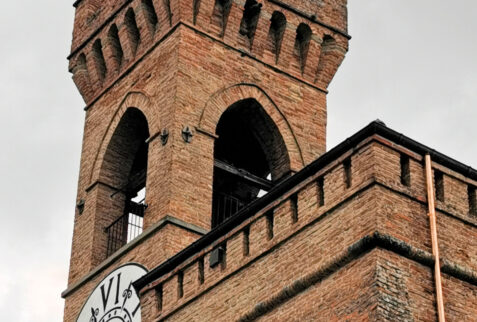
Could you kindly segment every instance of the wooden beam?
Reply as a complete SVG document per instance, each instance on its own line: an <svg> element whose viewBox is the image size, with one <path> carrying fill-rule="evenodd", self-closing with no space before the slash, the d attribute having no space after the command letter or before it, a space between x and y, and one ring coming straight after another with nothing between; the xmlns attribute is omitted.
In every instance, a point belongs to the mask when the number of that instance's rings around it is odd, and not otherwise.
<svg viewBox="0 0 477 322"><path fill-rule="evenodd" d="M263 190L268 191L272 188L273 185L271 181L257 176L243 169L238 168L231 165L222 161L216 159L214 162L214 166L233 175L237 176L248 183Z"/></svg>

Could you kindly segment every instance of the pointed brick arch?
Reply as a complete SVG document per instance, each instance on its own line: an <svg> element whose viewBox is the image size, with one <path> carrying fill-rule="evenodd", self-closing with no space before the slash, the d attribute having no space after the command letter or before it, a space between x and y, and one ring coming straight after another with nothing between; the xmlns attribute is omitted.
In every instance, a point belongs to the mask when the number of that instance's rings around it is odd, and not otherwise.
<svg viewBox="0 0 477 322"><path fill-rule="evenodd" d="M258 102L273 121L277 127L285 143L289 156L291 170L296 171L300 169L304 166L304 162L300 148L292 129L285 116L269 96L260 88L253 84L246 84L242 83L228 87L213 94L206 103L202 111L198 126L198 130L215 136L216 128L220 118L227 108L233 104L241 100L252 98Z"/></svg>
<svg viewBox="0 0 477 322"><path fill-rule="evenodd" d="M100 178L101 167L103 163L104 156L107 150L110 141L120 121L128 108L136 108L142 112L148 122L150 134L154 128L160 128L152 123L154 119L152 116L154 109L153 105L147 94L140 92L129 92L121 102L110 122L102 138L101 143L97 151L89 180L91 185L102 178Z"/></svg>

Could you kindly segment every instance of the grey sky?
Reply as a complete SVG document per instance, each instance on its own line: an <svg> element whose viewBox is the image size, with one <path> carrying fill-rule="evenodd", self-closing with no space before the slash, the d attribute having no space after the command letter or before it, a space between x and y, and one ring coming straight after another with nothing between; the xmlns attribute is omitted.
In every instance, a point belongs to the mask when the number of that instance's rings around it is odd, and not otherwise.
<svg viewBox="0 0 477 322"><path fill-rule="evenodd" d="M60 293L66 286L84 113L82 109L84 105L68 74L66 57L69 51L73 18L72 0L2 1L0 8L2 49L0 53L0 147L0 248L3 263L0 267L0 321L62 321L63 307ZM329 89L328 148L332 147L376 118L383 120L389 126L470 166L477 167L476 130L477 110L477 5L476 0L349 0L350 51Z"/></svg>

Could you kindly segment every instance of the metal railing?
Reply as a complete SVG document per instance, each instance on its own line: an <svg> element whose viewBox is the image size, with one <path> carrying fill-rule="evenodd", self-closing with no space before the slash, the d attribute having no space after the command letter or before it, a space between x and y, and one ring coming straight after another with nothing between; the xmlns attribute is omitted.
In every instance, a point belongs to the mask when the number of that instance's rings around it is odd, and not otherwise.
<svg viewBox="0 0 477 322"><path fill-rule="evenodd" d="M214 227L225 221L226 219L230 217L236 213L245 206L244 202L237 198L227 194L215 191L214 193L212 214L213 212L212 221L212 226Z"/></svg>
<svg viewBox="0 0 477 322"><path fill-rule="evenodd" d="M108 239L107 246L107 250L106 257L108 257L120 248L141 234L143 230L143 211L146 205L140 204L135 204L136 210L142 207L142 211L129 212L123 215L117 219L105 229L106 234Z"/></svg>

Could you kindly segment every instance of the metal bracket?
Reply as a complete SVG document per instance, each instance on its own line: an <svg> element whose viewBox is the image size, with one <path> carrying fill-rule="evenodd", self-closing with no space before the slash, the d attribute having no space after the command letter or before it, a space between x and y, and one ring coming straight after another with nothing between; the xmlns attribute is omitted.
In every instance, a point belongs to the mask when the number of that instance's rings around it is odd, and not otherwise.
<svg viewBox="0 0 477 322"><path fill-rule="evenodd" d="M185 126L182 130L182 137L184 141L184 142L189 143L191 142L193 135L193 134L189 126Z"/></svg>
<svg viewBox="0 0 477 322"><path fill-rule="evenodd" d="M76 206L80 215L83 213L85 204L85 200L83 199L82 199L78 202L77 206Z"/></svg>
<svg viewBox="0 0 477 322"><path fill-rule="evenodd" d="M160 136L161 142L164 147L167 144L169 136L169 131L165 128L161 131Z"/></svg>

